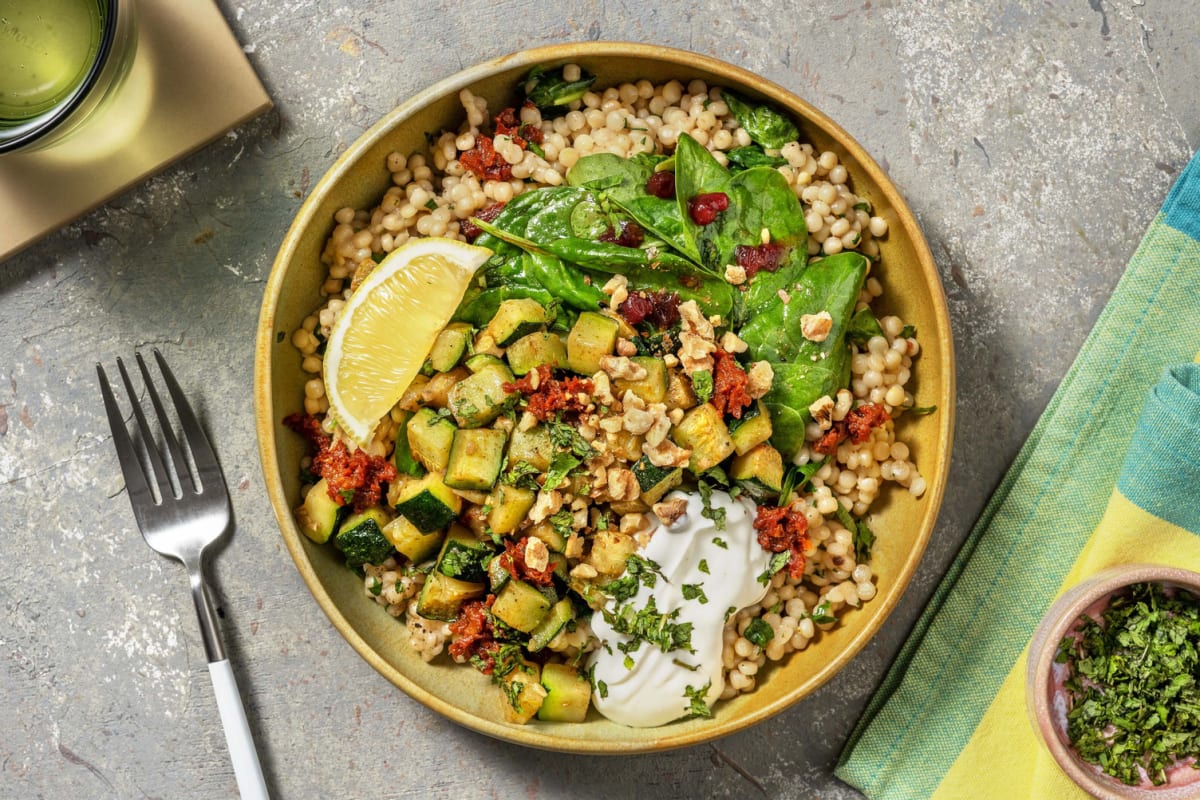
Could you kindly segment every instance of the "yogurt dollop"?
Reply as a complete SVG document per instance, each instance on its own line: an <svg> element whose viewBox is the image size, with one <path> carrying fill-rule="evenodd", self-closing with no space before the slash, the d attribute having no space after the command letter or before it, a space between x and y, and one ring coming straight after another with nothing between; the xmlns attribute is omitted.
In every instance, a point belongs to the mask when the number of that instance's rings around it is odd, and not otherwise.
<svg viewBox="0 0 1200 800"><path fill-rule="evenodd" d="M747 500L734 500L725 492L712 492L710 508L725 510L725 527L719 531L714 521L703 516L701 496L674 492L667 499L686 498L686 512L669 527L661 523L639 556L658 565L653 588L642 583L633 597L619 604L610 598L604 608L610 614L627 605L638 611L647 608L652 597L657 614L669 616L672 624L691 623L690 650L682 648L665 651L645 640L632 649L633 636L616 631L602 611L593 616L592 629L602 643L588 661L594 681L593 704L609 720L632 727L652 727L666 724L690 713L694 697L711 706L724 690L723 629L731 613L761 601L769 587L756 579L768 569L772 554L759 546L753 524L755 506ZM618 647L626 644L628 654Z"/></svg>

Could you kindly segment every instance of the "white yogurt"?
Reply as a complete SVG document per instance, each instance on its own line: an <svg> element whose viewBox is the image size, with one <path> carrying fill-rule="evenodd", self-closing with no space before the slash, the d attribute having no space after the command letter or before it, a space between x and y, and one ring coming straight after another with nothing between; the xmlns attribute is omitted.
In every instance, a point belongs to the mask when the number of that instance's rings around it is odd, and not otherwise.
<svg viewBox="0 0 1200 800"><path fill-rule="evenodd" d="M767 569L773 554L759 546L753 524L755 506L747 500L736 501L723 492L713 492L710 503L713 509L725 509L726 519L723 531L702 515L703 505L700 495L674 492L668 498L687 498L687 512L669 528L660 523L648 545L638 555L658 564L662 574L652 589L643 585L626 603L643 610L653 596L658 614L680 610L673 623L692 623L691 644L694 653L682 648L665 653L657 646L645 641L631 654L632 666L626 664L626 654L617 648L632 638L616 631L598 610L592 618L592 629L604 644L589 659L596 688L592 700L599 712L611 720L632 727L651 727L665 724L688 714L692 702L687 692L697 693L708 683L708 691L699 696L711 707L725 688L722 661L724 625L730 609L738 610L757 603L765 596L768 587L756 579ZM683 598L683 585L699 584L708 602ZM611 598L604 608L612 612L617 605ZM599 690L602 683L607 696Z"/></svg>

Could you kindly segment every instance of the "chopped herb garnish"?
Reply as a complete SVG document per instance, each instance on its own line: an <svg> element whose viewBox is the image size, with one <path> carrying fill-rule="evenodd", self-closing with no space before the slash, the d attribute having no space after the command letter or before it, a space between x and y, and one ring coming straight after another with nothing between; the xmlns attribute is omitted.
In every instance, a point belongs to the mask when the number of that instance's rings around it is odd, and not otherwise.
<svg viewBox="0 0 1200 800"><path fill-rule="evenodd" d="M527 149L539 157L545 159L546 155L544 150L537 142L531 141L527 141Z"/></svg>
<svg viewBox="0 0 1200 800"><path fill-rule="evenodd" d="M431 198L425 204L425 208L431 211L436 211L438 207L435 199Z"/></svg>
<svg viewBox="0 0 1200 800"><path fill-rule="evenodd" d="M683 584L681 587L681 592L684 599L689 600L698 599L701 604L706 604L708 599L704 592L700 583L694 584Z"/></svg>
<svg viewBox="0 0 1200 800"><path fill-rule="evenodd" d="M928 415L937 411L937 405L930 405L932 406L912 407L905 409L905 413L920 416Z"/></svg>
<svg viewBox="0 0 1200 800"><path fill-rule="evenodd" d="M836 618L831 611L829 601L823 601L815 607L809 616L815 624L826 624L835 622Z"/></svg>
<svg viewBox="0 0 1200 800"><path fill-rule="evenodd" d="M721 537L715 537L711 540L714 545L723 549L728 549L728 545Z"/></svg>
<svg viewBox="0 0 1200 800"><path fill-rule="evenodd" d="M792 465L785 471L778 506L787 506L791 501L793 492L804 492L809 485L812 478L821 468L826 459L799 465Z"/></svg>
<svg viewBox="0 0 1200 800"><path fill-rule="evenodd" d="M559 452L554 455L549 469L546 473L546 477L543 486L546 490L556 489L568 474L582 463L580 458L568 452Z"/></svg>
<svg viewBox="0 0 1200 800"><path fill-rule="evenodd" d="M352 502L354 497L354 489L343 489L338 492L343 504L348 504Z"/></svg>
<svg viewBox="0 0 1200 800"><path fill-rule="evenodd" d="M756 580L761 584L766 585L770 582L774 575L786 566L790 561L792 554L790 550L787 550L773 554L766 569L757 576Z"/></svg>
<svg viewBox="0 0 1200 800"><path fill-rule="evenodd" d="M731 606L726 611L724 617L724 621L726 622L735 614L737 610L735 607Z"/></svg>
<svg viewBox="0 0 1200 800"><path fill-rule="evenodd" d="M628 635L631 640L617 646L625 653L635 650L645 641L666 653L680 649L694 652L691 642L692 622L675 622L680 612L677 608L666 614L658 612L655 600L651 595L645 608L637 610L630 605L621 606L614 612L601 608L604 618L616 632Z"/></svg>
<svg viewBox="0 0 1200 800"><path fill-rule="evenodd" d="M538 468L526 461L519 461L511 467L502 475L502 483L529 489L536 491L540 488L535 479L539 472Z"/></svg>
<svg viewBox="0 0 1200 800"><path fill-rule="evenodd" d="M701 573L706 574L711 574L708 564L706 559L701 559L698 564L697 568Z"/></svg>
<svg viewBox="0 0 1200 800"><path fill-rule="evenodd" d="M870 550L874 543L875 536L866 523L853 517L840 503L836 513L838 521L852 534L856 561L863 564L870 559Z"/></svg>
<svg viewBox="0 0 1200 800"><path fill-rule="evenodd" d="M525 685L522 681L514 681L502 683L502 689L511 707L516 711L520 712L520 697Z"/></svg>
<svg viewBox="0 0 1200 800"><path fill-rule="evenodd" d="M635 665L635 663L631 655L627 653L623 659L623 663L624 667L628 670L632 670Z"/></svg>
<svg viewBox="0 0 1200 800"><path fill-rule="evenodd" d="M707 718L711 717L712 713L705 699L708 692L711 687L711 680L702 687L698 689L688 685L685 690L684 698L689 700L689 716Z"/></svg>
<svg viewBox="0 0 1200 800"><path fill-rule="evenodd" d="M381 594L383 586L382 582L377 578L373 578L369 590L371 594L377 597Z"/></svg>
<svg viewBox="0 0 1200 800"><path fill-rule="evenodd" d="M677 658L671 660L673 664L683 669L694 672L700 668L700 664L688 664Z"/></svg>
<svg viewBox="0 0 1200 800"><path fill-rule="evenodd" d="M608 687L606 683L602 680L598 680L596 683L596 689L602 699L608 697Z"/></svg>
<svg viewBox="0 0 1200 800"><path fill-rule="evenodd" d="M1200 755L1200 599L1182 589L1169 593L1159 584L1141 583L1112 599L1098 622L1090 616L1081 616L1076 631L1061 640L1056 659L1071 671L1064 685L1068 698L1067 733L1078 755L1129 786L1140 782L1142 769L1153 784L1161 785L1167 781L1166 770L1177 762Z"/></svg>
<svg viewBox="0 0 1200 800"><path fill-rule="evenodd" d="M574 520L574 515L570 510L564 509L549 517L548 521L556 532L566 537L572 533L572 524Z"/></svg>
<svg viewBox="0 0 1200 800"><path fill-rule="evenodd" d="M903 327L900 333L900 338L913 338L917 336L917 329L911 324Z"/></svg>
<svg viewBox="0 0 1200 800"><path fill-rule="evenodd" d="M754 618L747 626L743 634L744 637L753 644L759 647L766 647L769 642L774 638L774 630L769 623L760 618Z"/></svg>
<svg viewBox="0 0 1200 800"><path fill-rule="evenodd" d="M601 589L619 604L628 600L636 594L640 583L651 589L655 587L657 580L662 574L660 566L652 560L644 558L636 554L631 554L626 560L626 570L621 577L604 585Z"/></svg>
<svg viewBox="0 0 1200 800"><path fill-rule="evenodd" d="M725 530L726 522L726 510L723 508L714 508L711 501L713 492L714 491L712 485L706 481L702 480L698 482L698 488L701 495L702 503L703 507L701 513L702 516L713 521L715 528L722 531Z"/></svg>
<svg viewBox="0 0 1200 800"><path fill-rule="evenodd" d="M586 459L595 455L595 451L587 440L583 438L577 428L569 424L556 420L546 422L547 429L552 442L558 449L567 451L580 459Z"/></svg>
<svg viewBox="0 0 1200 800"><path fill-rule="evenodd" d="M701 404L707 402L712 398L714 390L713 374L710 371L698 370L691 373L691 378L694 391Z"/></svg>

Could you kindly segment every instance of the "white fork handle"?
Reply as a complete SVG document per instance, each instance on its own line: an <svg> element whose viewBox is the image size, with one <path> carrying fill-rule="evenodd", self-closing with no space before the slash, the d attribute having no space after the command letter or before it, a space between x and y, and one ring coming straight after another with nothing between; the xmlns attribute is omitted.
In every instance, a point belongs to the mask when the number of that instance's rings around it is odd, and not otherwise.
<svg viewBox="0 0 1200 800"><path fill-rule="evenodd" d="M242 800L270 800L265 783L259 760L230 662L225 659L209 663L209 669L239 792Z"/></svg>

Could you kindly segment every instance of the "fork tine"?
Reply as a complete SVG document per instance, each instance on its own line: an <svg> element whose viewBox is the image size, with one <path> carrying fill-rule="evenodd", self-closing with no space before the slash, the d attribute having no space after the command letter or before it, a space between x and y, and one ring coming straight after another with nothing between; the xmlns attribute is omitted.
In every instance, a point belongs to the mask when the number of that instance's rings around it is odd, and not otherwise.
<svg viewBox="0 0 1200 800"><path fill-rule="evenodd" d="M136 513L141 505L134 499L144 496L152 500L152 495L138 455L126 427L120 410L103 367L97 362L97 369L100 387L119 462L130 498Z"/></svg>
<svg viewBox="0 0 1200 800"><path fill-rule="evenodd" d="M208 439L178 383L158 348L153 348L154 355L180 420L184 436L196 468L196 474L192 475L198 486L197 491L202 493L207 491L224 492L225 486L219 463Z"/></svg>
<svg viewBox="0 0 1200 800"><path fill-rule="evenodd" d="M126 392L132 406L142 442L148 454L151 474L146 476L154 479L157 484L160 499L164 500L168 497L175 497L175 492L170 480L170 476L164 465L151 428L147 421L128 373L122 360L118 357L117 365L125 386Z"/></svg>
<svg viewBox="0 0 1200 800"><path fill-rule="evenodd" d="M135 357L137 362L161 428L168 453L166 455L173 463L174 473L178 481L180 492L183 492L183 477L185 473L191 473L189 467L173 431L173 427L162 403L141 353L136 353ZM191 477L194 490L199 491L201 487L193 474Z"/></svg>

